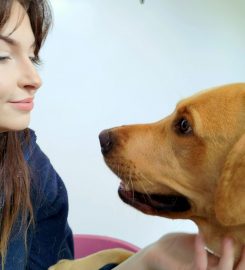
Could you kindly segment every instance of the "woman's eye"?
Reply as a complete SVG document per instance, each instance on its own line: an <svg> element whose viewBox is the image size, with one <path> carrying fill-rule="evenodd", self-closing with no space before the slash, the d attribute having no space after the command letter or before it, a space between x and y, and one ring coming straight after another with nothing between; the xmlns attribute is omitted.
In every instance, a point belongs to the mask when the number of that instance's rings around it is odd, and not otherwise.
<svg viewBox="0 0 245 270"><path fill-rule="evenodd" d="M0 56L0 61L3 62L10 59L10 57L8 56Z"/></svg>
<svg viewBox="0 0 245 270"><path fill-rule="evenodd" d="M188 120L184 118L182 118L177 122L176 127L177 131L182 134L185 135L192 133L192 131L193 131L191 126Z"/></svg>
<svg viewBox="0 0 245 270"><path fill-rule="evenodd" d="M29 57L30 61L35 65L37 65L35 66L41 65L41 61L39 57L37 56L32 56L34 57Z"/></svg>

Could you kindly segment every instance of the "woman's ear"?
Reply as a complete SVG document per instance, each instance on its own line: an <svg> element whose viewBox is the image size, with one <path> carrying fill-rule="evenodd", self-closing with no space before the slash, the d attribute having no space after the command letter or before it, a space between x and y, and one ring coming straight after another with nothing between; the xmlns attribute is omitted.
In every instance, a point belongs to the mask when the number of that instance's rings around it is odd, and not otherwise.
<svg viewBox="0 0 245 270"><path fill-rule="evenodd" d="M242 224L245 224L245 134L243 134L233 147L228 155L222 172L219 180L218 180L216 192L215 197L215 211L218 221L222 224L226 226L234 226Z"/></svg>

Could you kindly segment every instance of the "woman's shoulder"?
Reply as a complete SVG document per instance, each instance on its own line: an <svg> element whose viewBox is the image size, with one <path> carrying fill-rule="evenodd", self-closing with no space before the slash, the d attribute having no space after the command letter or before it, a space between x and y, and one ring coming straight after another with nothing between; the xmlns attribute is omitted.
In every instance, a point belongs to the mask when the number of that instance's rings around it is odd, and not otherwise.
<svg viewBox="0 0 245 270"><path fill-rule="evenodd" d="M46 186L55 185L57 180L57 174L52 165L49 159L39 146L37 142L37 137L35 131L31 129L26 129L19 134L21 142L24 158L28 166L32 180L32 186L39 190L39 192L43 191L48 187Z"/></svg>
<svg viewBox="0 0 245 270"><path fill-rule="evenodd" d="M24 141L24 143L22 140L22 146L24 157L31 171L31 175L35 178L41 178L43 183L44 178L51 177L55 178L57 177L57 173L53 167L48 156L44 153L40 147L37 142L37 137L34 130L28 128L27 132L27 136L25 136Z"/></svg>
<svg viewBox="0 0 245 270"><path fill-rule="evenodd" d="M36 142L37 138L35 132L29 128L28 133L28 144L25 144L23 150L24 156L29 168L32 181L32 191L35 197L39 197L39 199L45 200L45 206L54 205L54 201L57 208L63 205L67 208L67 191L63 181L51 163L49 159Z"/></svg>

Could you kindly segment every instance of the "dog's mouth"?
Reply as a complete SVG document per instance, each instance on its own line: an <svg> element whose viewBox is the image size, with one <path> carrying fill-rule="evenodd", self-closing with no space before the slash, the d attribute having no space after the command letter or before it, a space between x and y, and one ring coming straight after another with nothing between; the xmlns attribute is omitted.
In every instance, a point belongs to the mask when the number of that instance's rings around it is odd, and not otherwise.
<svg viewBox="0 0 245 270"><path fill-rule="evenodd" d="M182 195L177 195L173 194L169 195L157 194L147 194L125 189L124 185L121 184L118 190L119 197L126 203L130 205L147 214L154 215L163 215L169 213L178 213L185 212L191 209L191 205L186 197Z"/></svg>

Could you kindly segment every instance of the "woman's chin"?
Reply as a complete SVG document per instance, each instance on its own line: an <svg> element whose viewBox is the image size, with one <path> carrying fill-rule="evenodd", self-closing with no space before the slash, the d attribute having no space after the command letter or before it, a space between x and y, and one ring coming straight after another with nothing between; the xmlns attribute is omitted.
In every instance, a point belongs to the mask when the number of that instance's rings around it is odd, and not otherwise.
<svg viewBox="0 0 245 270"><path fill-rule="evenodd" d="M6 121L6 123L4 123L0 121L0 133L4 132L13 131L20 131L25 129L28 128L28 127L30 123L30 117L22 117L21 119L17 119L13 121Z"/></svg>

